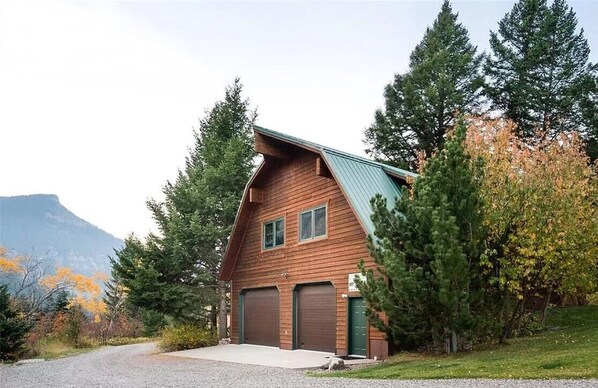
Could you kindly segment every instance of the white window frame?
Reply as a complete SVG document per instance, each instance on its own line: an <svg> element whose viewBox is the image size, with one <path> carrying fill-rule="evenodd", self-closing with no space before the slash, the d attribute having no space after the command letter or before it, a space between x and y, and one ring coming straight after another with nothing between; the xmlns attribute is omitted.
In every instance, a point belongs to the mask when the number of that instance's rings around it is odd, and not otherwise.
<svg viewBox="0 0 598 388"><path fill-rule="evenodd" d="M326 238L328 235L328 204L322 204L324 205L319 205L309 209L299 212L299 221L298 219L299 227L299 242L306 242ZM323 235L315 236L315 211L323 208L325 209L325 232ZM303 233L302 232L302 225L303 227L302 219L302 215L307 213L311 213L311 237L307 238L302 238Z"/></svg>
<svg viewBox="0 0 598 388"><path fill-rule="evenodd" d="M284 246L286 242L285 227L286 222L284 217L280 217L275 219L263 222L262 225L262 250L269 250L279 248ZM266 247L266 240L265 242L266 234L266 225L270 225L268 224L273 224L273 245L270 247ZM282 222L283 243L276 245L276 223L281 220Z"/></svg>

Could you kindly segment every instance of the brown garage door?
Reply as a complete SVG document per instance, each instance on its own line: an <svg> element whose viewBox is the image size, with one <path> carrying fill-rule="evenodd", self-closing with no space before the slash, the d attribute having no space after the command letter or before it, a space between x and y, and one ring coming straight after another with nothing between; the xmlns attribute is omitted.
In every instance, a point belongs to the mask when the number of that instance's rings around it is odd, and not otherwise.
<svg viewBox="0 0 598 388"><path fill-rule="evenodd" d="M271 346L279 347L280 342L279 335L279 291L275 288L265 288L246 291L244 295L243 304L243 343Z"/></svg>
<svg viewBox="0 0 598 388"><path fill-rule="evenodd" d="M297 292L297 347L301 349L317 350L331 352L335 352L336 338L336 300L334 287L330 284L323 284L321 285L307 285L301 286Z"/></svg>

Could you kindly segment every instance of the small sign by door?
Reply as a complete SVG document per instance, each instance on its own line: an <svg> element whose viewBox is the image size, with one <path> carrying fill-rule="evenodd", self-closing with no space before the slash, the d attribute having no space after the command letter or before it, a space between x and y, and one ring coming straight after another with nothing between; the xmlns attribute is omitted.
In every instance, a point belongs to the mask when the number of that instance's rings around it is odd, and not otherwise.
<svg viewBox="0 0 598 388"><path fill-rule="evenodd" d="M348 291L351 292L359 292L359 290L355 282L355 279L358 278L362 281L365 281L366 278L360 273L354 273L348 275Z"/></svg>

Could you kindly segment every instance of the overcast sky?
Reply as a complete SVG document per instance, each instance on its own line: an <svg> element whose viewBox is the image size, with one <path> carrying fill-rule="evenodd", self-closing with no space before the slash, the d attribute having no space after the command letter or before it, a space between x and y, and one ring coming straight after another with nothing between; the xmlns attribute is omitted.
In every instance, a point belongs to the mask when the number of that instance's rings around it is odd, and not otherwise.
<svg viewBox="0 0 598 388"><path fill-rule="evenodd" d="M144 236L154 225L144 203L148 197L161 198L161 186L181 168L199 118L217 100L222 98L225 87L238 75L259 115L257 124L363 156L363 130L371 123L375 109L383 105L382 90L395 73L407 70L408 56L438 12L442 1L347 2L295 2L241 3L223 2L7 2L0 0L0 196L40 193L57 193L64 205L78 215L122 239L131 232ZM479 1L453 1L461 22L469 29L472 41L481 50L487 50L489 32L512 6L514 1ZM591 61L598 61L598 1L570 1L593 51Z"/></svg>

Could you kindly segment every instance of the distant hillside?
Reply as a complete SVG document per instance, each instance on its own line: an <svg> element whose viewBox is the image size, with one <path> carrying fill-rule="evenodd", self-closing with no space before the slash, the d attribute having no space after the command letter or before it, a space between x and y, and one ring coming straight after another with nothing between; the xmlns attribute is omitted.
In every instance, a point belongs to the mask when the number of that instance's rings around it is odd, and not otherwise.
<svg viewBox="0 0 598 388"><path fill-rule="evenodd" d="M75 272L91 275L99 270L110 275L110 267L108 255L113 255L113 248L118 248L123 245L123 241L102 230L77 216L63 206L56 195L37 194L33 195L6 197L0 197L0 245L19 254L33 254L37 256L45 255L54 258L58 266L68 266Z"/></svg>

